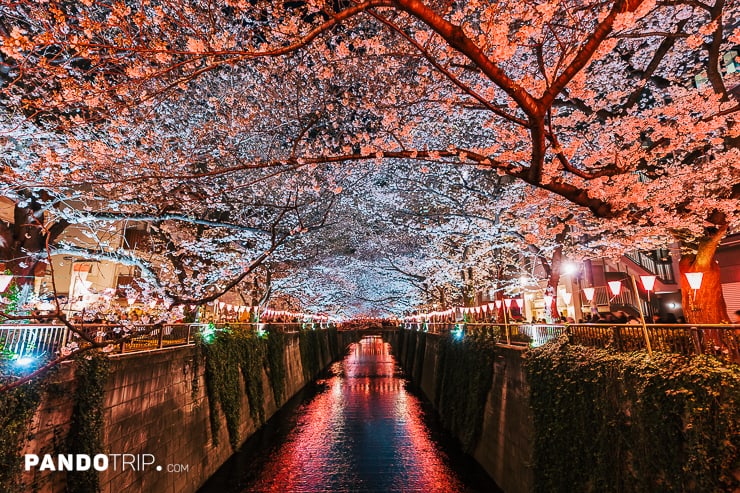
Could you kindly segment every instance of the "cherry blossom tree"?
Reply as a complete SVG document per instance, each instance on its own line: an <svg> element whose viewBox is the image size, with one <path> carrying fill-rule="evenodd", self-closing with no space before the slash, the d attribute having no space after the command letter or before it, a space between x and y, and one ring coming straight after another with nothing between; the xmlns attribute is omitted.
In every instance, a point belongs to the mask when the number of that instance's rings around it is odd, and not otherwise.
<svg viewBox="0 0 740 493"><path fill-rule="evenodd" d="M695 299L702 310L686 313L690 322L716 322L726 318L714 252L723 235L738 227L738 127L734 121L740 107L723 57L740 39L736 24L740 7L736 2L621 0L606 2L424 2L417 0L372 0L364 2L232 2L220 8L196 0L178 5L154 1L128 2L37 3L29 0L2 6L3 102L17 114L67 132L115 121L129 126L147 123L144 110L182 104L198 113L211 102L202 95L247 79L252 89L225 104L238 106L251 99L254 112L244 116L269 127L266 133L286 139L268 155L251 152L248 165L278 173L291 168L317 177L322 167L406 159L421 172L448 165L476 166L492 174L508 175L551 195L552 212L570 209L592 215L588 229L614 241L604 246L616 252L635 239L659 243L675 237L683 244L682 271L703 271L705 280ZM226 176L239 171L210 161L203 172ZM541 211L533 220L551 224L555 216ZM145 161L160 170L149 152ZM180 181L199 173L178 173ZM131 167L132 175L147 173Z"/></svg>

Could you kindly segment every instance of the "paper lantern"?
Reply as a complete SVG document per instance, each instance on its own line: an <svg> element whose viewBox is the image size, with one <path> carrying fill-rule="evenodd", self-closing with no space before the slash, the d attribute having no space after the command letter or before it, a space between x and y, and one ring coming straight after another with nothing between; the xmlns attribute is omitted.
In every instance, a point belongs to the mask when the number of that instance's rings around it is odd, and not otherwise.
<svg viewBox="0 0 740 493"><path fill-rule="evenodd" d="M622 285L621 281L609 281L608 284L609 288L611 292L614 296L618 296L620 294Z"/></svg>
<svg viewBox="0 0 740 493"><path fill-rule="evenodd" d="M593 300L595 293L595 288L591 287L587 288L583 288L583 292L588 302L594 301Z"/></svg>
<svg viewBox="0 0 740 493"><path fill-rule="evenodd" d="M652 291L654 287L657 276L653 275L641 275L640 278L644 288L647 291Z"/></svg>
<svg viewBox="0 0 740 493"><path fill-rule="evenodd" d="M701 287L703 276L703 272L690 272L685 274L688 282L691 288L696 291Z"/></svg>

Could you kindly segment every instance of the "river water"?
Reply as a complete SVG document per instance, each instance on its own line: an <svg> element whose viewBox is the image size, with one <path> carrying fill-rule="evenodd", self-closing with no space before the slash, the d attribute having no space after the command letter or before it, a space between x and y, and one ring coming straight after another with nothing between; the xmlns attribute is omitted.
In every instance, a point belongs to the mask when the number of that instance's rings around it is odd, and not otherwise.
<svg viewBox="0 0 740 493"><path fill-rule="evenodd" d="M201 493L285 492L501 492L473 459L461 453L454 441L442 431L432 408L410 389L391 353L390 346L379 337L367 337L352 345L345 359L333 364L327 374L288 403L232 457L202 489Z"/></svg>

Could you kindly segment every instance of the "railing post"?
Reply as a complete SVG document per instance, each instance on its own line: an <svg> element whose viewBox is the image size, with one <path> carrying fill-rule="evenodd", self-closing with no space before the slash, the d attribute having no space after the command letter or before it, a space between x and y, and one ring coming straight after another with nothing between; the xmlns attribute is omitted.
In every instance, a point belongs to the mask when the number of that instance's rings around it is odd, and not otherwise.
<svg viewBox="0 0 740 493"><path fill-rule="evenodd" d="M158 344L158 349L162 349L163 345L164 325L160 325L158 331L159 329Z"/></svg>

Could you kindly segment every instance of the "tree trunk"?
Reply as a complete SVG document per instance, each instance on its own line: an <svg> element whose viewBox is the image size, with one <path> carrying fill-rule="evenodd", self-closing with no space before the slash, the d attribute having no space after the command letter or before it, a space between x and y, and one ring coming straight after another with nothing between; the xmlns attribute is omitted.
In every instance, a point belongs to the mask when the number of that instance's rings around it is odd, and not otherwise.
<svg viewBox="0 0 740 493"><path fill-rule="evenodd" d="M714 324L729 321L726 304L723 295L720 282L720 269L715 257L716 250L727 229L726 225L709 233L699 241L696 254L683 255L679 263L680 281L684 314L688 323L697 324ZM685 275L688 272L703 272L701 287L695 291L691 288ZM719 335L711 333L709 337L719 343Z"/></svg>
<svg viewBox="0 0 740 493"><path fill-rule="evenodd" d="M545 316L547 323L555 323L560 317L557 307L558 284L559 285L562 257L562 247L558 246L553 252L552 258L550 264L550 271L548 279L548 283L545 292L546 295L550 295L552 298L550 303L545 303Z"/></svg>

